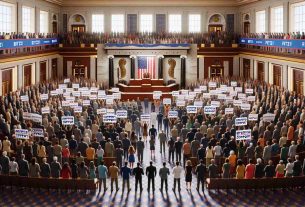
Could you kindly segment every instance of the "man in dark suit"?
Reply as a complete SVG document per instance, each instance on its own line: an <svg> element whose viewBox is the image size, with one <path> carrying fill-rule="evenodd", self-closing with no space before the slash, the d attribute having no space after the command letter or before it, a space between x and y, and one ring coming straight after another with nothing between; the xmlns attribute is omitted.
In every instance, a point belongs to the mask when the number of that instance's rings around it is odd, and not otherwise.
<svg viewBox="0 0 305 207"><path fill-rule="evenodd" d="M154 126L154 125L151 126L153 127L149 129L149 136L152 137L152 136L157 137L157 131Z"/></svg>
<svg viewBox="0 0 305 207"><path fill-rule="evenodd" d="M152 187L153 191L155 190L154 179L157 173L156 167L152 165L154 164L152 163L154 162L150 161L150 167L149 165L146 169L146 175L148 178L148 187L147 189L149 192L150 188L150 184L152 181Z"/></svg>
<svg viewBox="0 0 305 207"><path fill-rule="evenodd" d="M133 173L135 176L135 191L137 191L137 189L138 183L140 186L140 191L142 191L143 190L142 185L142 175L144 175L144 173L143 169L140 165L140 162L138 162L137 165L137 167L133 169Z"/></svg>
<svg viewBox="0 0 305 207"><path fill-rule="evenodd" d="M195 172L197 176L197 191L199 191L200 184L201 182L202 188L203 193L204 191L204 184L205 178L204 180L206 171L206 165L205 167L204 162L201 158L200 163L200 164L196 166Z"/></svg>

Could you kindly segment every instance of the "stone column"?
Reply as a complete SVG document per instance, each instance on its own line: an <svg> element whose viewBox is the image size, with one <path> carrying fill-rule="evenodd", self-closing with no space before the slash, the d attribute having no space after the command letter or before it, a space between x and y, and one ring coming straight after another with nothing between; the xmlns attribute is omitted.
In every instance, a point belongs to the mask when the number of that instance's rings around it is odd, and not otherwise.
<svg viewBox="0 0 305 207"><path fill-rule="evenodd" d="M180 56L181 60L181 88L182 88L184 89L186 85L186 56L182 56L184 55Z"/></svg>
<svg viewBox="0 0 305 207"><path fill-rule="evenodd" d="M114 65L113 61L114 57L112 56L110 56L108 57L109 61L109 88L115 87L114 86Z"/></svg>
<svg viewBox="0 0 305 207"><path fill-rule="evenodd" d="M136 56L132 55L130 56L131 62L130 77L130 79L135 79L135 62Z"/></svg>
<svg viewBox="0 0 305 207"><path fill-rule="evenodd" d="M159 55L161 56L158 56L158 79L163 79L163 60L164 56L163 55Z"/></svg>

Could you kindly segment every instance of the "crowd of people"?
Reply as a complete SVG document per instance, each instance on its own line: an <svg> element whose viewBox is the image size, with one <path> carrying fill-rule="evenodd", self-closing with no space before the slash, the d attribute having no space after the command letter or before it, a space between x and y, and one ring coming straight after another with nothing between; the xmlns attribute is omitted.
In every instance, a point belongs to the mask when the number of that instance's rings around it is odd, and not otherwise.
<svg viewBox="0 0 305 207"><path fill-rule="evenodd" d="M99 178L101 188L102 184L107 191L107 178L111 177L111 191L114 183L118 191L118 177L122 176L122 185L131 190L129 182L131 176L135 176L136 184L135 189L142 189L142 176L146 173L148 180L148 189L155 189L154 182L155 177L159 174L161 181L161 190L168 189L167 180L173 176L174 182L173 190L181 189L180 181L185 174L186 187L190 189L194 172L197 179L197 191L201 184L203 189L206 177L214 178L218 177L244 179L268 177L300 176L305 174L305 165L302 161L305 144L304 131L305 109L305 97L283 88L252 80L221 78L207 79L191 85L189 91L197 91L193 98L186 98L186 105L192 105L196 101L202 101L196 113L188 113L185 106L177 106L178 98L173 97L171 104L163 104L162 100L149 101L145 98L144 103L139 100L116 100L111 104L107 105L105 99L89 99L88 95L75 95L72 102L82 107L82 112L76 112L72 106L63 106L64 100L71 99L73 91L86 87L91 89L104 90L103 84L94 81L75 79L71 78L62 88L62 82L51 81L27 87L0 97L0 148L1 152L0 163L0 174L5 174L35 177L71 178L92 179ZM97 113L100 108L104 108L108 111L122 109L127 111L127 118L120 119L112 123L105 123L102 113ZM16 138L16 129L27 129L31 131L38 128L43 130L43 136L38 137L32 133L25 139ZM258 121L250 121L244 126L236 126L235 122L237 117L248 117L249 114L258 114ZM236 131L251 128L251 138L244 140L236 140ZM213 101L219 101L216 113L211 115L204 113L203 106L211 105ZM163 167L157 170L154 162L156 153L161 153L167 161L163 163ZM74 116L74 123L70 125L62 125L62 116ZM219 99L215 93L215 88L208 87L212 81L216 83L218 92L226 95L226 99ZM42 115L42 121L29 120L28 113L38 114ZM250 110L242 110L241 105L233 100L241 100L250 104ZM264 121L263 116L267 113L275 114L275 118L271 121ZM142 121L140 115L144 113L149 113L151 121ZM104 160L108 158L116 159L111 166L105 166ZM175 118L168 118L169 113L174 109L179 115ZM224 113L228 107L234 108L232 115ZM42 108L49 107L50 113L42 114ZM255 96L255 101L246 101L248 95ZM89 105L82 105L82 99L91 100ZM246 93L246 89L253 89L253 94L241 95ZM151 160L145 171L141 166ZM167 166L167 162L175 166L171 170ZM144 159L143 155L145 150L150 151ZM48 94L48 99L42 98L42 94ZM159 142L160 149L156 149L156 142ZM30 100L23 100L26 94ZM56 89L58 94L51 93Z"/></svg>
<svg viewBox="0 0 305 207"><path fill-rule="evenodd" d="M178 33L138 33L134 34L122 33L96 33L74 32L70 32L68 33L60 34L60 41L64 44L69 45L90 44L120 43L123 44L177 44L185 43L194 44L206 44L208 45L215 44L215 46L227 46L231 47L231 45L238 42L238 35L227 32L196 33L190 33L186 34Z"/></svg>
<svg viewBox="0 0 305 207"><path fill-rule="evenodd" d="M1 34L0 32L0 40L2 39L6 40L13 39L26 39L49 38L57 38L58 36L57 34L53 33L46 33L48 34L42 33L19 33L15 32L9 33L2 32Z"/></svg>
<svg viewBox="0 0 305 207"><path fill-rule="evenodd" d="M303 32L294 32L290 33L251 33L240 35L244 38L250 38L267 39L301 39L305 39L305 33Z"/></svg>

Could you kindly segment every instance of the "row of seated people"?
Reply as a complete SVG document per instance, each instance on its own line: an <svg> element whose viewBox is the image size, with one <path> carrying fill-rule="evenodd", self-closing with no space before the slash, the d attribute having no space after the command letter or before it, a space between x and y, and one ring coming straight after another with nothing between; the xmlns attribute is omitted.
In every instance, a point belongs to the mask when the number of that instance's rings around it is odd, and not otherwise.
<svg viewBox="0 0 305 207"><path fill-rule="evenodd" d="M242 34L241 37L246 38L250 38L267 39L305 39L305 33L303 32L294 32L290 33L254 33Z"/></svg>
<svg viewBox="0 0 305 207"><path fill-rule="evenodd" d="M105 157L114 157L120 167L124 159L129 161L132 169L136 158L143 163L143 150L149 147L152 157L156 152L156 137L160 142L160 152L168 154L168 162L174 163L174 154L177 162L184 158L183 166L188 159L204 160L209 172L209 176L213 177L221 172L218 168L223 165L219 160L227 157L229 161L230 177L236 176L235 172L242 176L244 167L238 168L243 164L237 163L237 159L243 160L247 158L252 160L261 158L266 166L273 157L280 157L283 163L287 162L289 157L292 163L298 161L297 155L304 151L304 139L305 101L304 96L275 86L250 80L235 79L239 87L253 89L256 100L251 103L251 111L242 110L238 107L221 100L215 116L204 114L201 109L195 114L187 114L185 107L177 107L173 98L172 104L166 106L161 102L156 105L151 105L151 125L143 124L139 119L142 112L142 103L134 101L130 102L115 101L111 108L129 110L128 119L120 120L113 124L103 123L103 115L97 113L97 109L107 107L104 100L91 100L89 106L82 106L83 113L76 113L69 107L60 105L64 95L50 96L48 100L41 100L39 94L49 93L58 87L59 82L52 81L25 88L1 97L0 126L1 149L19 161L24 153L26 160L31 161L34 156L40 162L46 158L48 163L53 163L52 157L56 156L60 164L64 164L71 157L86 157L90 162L100 157L97 153L99 149L104 151ZM30 136L28 140L21 140L16 138L15 130L20 128L25 129L39 128L44 129L44 135L40 138ZM50 106L50 113L43 115L42 123L36 123L25 119L24 112L36 113L40 114L43 106ZM260 117L257 121L251 122L245 127L239 127L234 125L236 117L247 117L249 113L256 113ZM247 141L236 141L236 130L251 128L252 139ZM72 127L62 125L61 119L63 115L70 115L75 117L75 123ZM101 84L87 80L70 80L69 87L74 83L79 83L83 86L89 85L101 88ZM231 78L217 78L213 79L218 85L230 85ZM272 113L276 115L274 121L266 122L262 119L264 113ZM167 115L170 109L178 110L178 119L169 119ZM195 100L203 100L203 106L210 104L211 99L204 98L202 94L198 94ZM1 167L7 171L7 160L5 152L0 160ZM224 114L225 107L234 107L233 115ZM28 95L30 102L20 100L22 95ZM210 78L199 83L204 85L208 85ZM278 168L279 174L283 175L283 168ZM286 166L289 176L290 168ZM149 137L149 145L145 144ZM303 167L299 168L300 175ZM187 104L193 104L192 100ZM139 137L143 137L143 142Z"/></svg>
<svg viewBox="0 0 305 207"><path fill-rule="evenodd" d="M57 36L57 34L51 33L46 33L48 34L42 33L15 33L17 32L7 33L3 32L1 33L0 34L0 39L8 40L11 39L26 39L49 38L56 38Z"/></svg>

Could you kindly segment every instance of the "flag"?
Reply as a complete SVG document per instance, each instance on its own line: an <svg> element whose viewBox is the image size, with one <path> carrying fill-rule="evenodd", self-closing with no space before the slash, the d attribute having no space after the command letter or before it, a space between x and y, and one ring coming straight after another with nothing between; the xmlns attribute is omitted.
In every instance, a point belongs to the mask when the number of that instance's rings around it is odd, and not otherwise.
<svg viewBox="0 0 305 207"><path fill-rule="evenodd" d="M154 79L156 78L155 63L155 56L138 56L138 78L141 79L143 78L145 72L150 74L150 78Z"/></svg>

